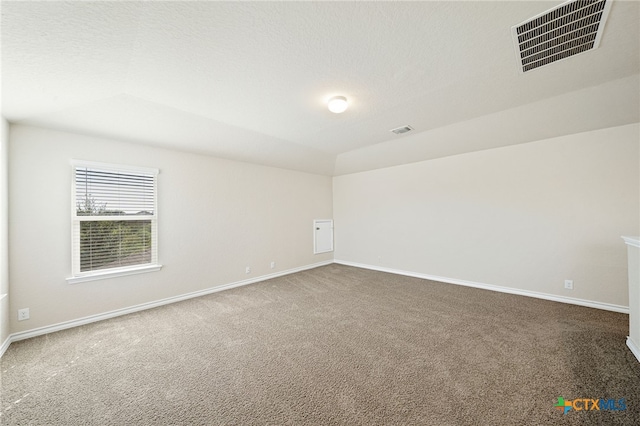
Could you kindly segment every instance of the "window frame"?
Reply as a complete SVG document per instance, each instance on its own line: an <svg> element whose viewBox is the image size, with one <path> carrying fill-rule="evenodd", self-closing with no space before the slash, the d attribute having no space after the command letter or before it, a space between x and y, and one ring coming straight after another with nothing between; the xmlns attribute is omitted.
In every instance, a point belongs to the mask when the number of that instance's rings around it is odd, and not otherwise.
<svg viewBox="0 0 640 426"><path fill-rule="evenodd" d="M158 181L159 169L79 160L71 160L71 268L72 276L66 279L69 284L143 273L159 271L162 267L158 260ZM154 205L153 215L139 216L101 216L77 215L76 184L76 169L85 167L117 172L153 174L153 201ZM147 263L128 266L80 272L80 244L79 231L80 223L84 221L139 221L141 220L151 220L152 235L151 248L151 263Z"/></svg>

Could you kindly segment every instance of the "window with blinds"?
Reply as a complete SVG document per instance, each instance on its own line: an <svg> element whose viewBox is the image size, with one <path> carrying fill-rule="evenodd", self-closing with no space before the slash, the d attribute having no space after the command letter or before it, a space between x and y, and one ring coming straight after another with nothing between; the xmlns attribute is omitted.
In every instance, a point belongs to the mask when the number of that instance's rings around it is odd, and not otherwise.
<svg viewBox="0 0 640 426"><path fill-rule="evenodd" d="M125 271L157 264L157 179L158 171L154 169L142 169L94 163L73 162L73 211L72 218L73 276L78 277L96 275L114 271Z"/></svg>

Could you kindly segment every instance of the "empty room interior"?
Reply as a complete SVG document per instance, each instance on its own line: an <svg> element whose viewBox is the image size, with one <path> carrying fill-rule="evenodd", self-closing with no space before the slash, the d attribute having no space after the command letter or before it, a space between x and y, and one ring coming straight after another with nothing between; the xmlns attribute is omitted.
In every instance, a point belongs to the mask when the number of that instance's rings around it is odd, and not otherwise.
<svg viewBox="0 0 640 426"><path fill-rule="evenodd" d="M640 2L633 0L352 2L2 1L0 193L0 425L142 424L319 424L323 425L640 424Z"/></svg>

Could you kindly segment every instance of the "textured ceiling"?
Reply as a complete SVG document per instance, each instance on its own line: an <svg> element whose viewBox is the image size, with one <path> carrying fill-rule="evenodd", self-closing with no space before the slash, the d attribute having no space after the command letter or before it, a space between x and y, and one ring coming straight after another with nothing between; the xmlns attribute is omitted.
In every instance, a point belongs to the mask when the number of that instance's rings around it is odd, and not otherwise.
<svg viewBox="0 0 640 426"><path fill-rule="evenodd" d="M640 121L640 15L638 2L615 0L599 48L523 75L519 72L510 31L511 27L561 2L244 2L2 2L2 115L10 121L203 153L239 160L330 175L364 170ZM349 97L350 108L340 116L327 111L324 101L336 93ZM416 130L400 137L388 130L408 123Z"/></svg>

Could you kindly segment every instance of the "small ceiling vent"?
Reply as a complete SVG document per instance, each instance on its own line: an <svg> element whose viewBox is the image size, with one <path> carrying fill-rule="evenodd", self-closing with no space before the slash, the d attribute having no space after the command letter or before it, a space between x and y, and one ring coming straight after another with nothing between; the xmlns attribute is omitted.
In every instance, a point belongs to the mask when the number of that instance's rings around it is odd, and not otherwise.
<svg viewBox="0 0 640 426"><path fill-rule="evenodd" d="M526 72L598 47L602 34L605 22L611 7L612 0L571 0L545 12L512 28L512 33L521 72Z"/></svg>
<svg viewBox="0 0 640 426"><path fill-rule="evenodd" d="M407 125L393 129L389 130L392 132L399 135L400 134L406 133L412 130L414 130L411 126Z"/></svg>

